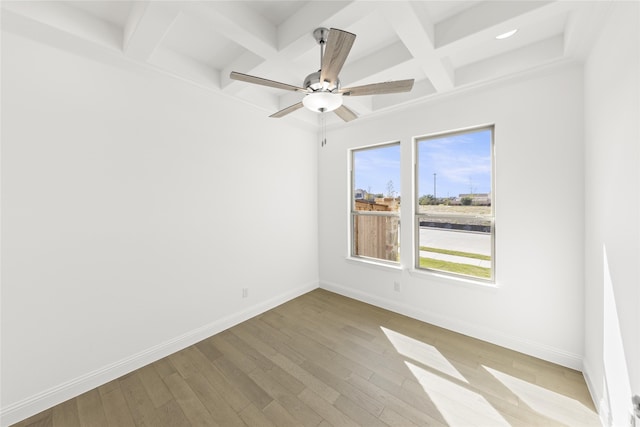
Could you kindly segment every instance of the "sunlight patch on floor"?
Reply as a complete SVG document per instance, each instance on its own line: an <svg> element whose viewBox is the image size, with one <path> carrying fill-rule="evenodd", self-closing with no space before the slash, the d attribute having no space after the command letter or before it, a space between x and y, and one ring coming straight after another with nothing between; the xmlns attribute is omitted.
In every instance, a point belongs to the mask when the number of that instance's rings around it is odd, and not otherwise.
<svg viewBox="0 0 640 427"><path fill-rule="evenodd" d="M435 347L387 328L381 327L381 329L395 348L397 352L423 365L439 371L463 382L468 382L463 376Z"/></svg>
<svg viewBox="0 0 640 427"><path fill-rule="evenodd" d="M481 395L455 382L428 371L409 362L404 362L450 426L484 425L489 426L506 426L510 425L490 403Z"/></svg>
<svg viewBox="0 0 640 427"><path fill-rule="evenodd" d="M567 425L582 426L599 425L598 418L591 409L576 400L545 388L528 382L510 375L485 366L483 366L486 370L533 410L551 419L558 421Z"/></svg>

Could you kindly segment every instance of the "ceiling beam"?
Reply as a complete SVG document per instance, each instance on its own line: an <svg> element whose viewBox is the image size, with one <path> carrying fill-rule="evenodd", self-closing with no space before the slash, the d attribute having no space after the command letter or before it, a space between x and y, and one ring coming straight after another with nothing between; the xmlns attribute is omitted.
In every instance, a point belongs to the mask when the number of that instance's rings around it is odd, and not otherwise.
<svg viewBox="0 0 640 427"><path fill-rule="evenodd" d="M424 79L414 84L413 89L409 92L385 95L383 96L373 97L373 111L377 111L382 110L396 106L400 104L423 98L435 94L436 90L428 79Z"/></svg>
<svg viewBox="0 0 640 427"><path fill-rule="evenodd" d="M384 9L385 15L404 44L413 57L418 61L422 69L436 89L441 92L454 88L454 77L452 68L446 58L443 59L435 49L434 25L422 5L409 2L393 2L385 4Z"/></svg>
<svg viewBox="0 0 640 427"><path fill-rule="evenodd" d="M239 82L230 78L231 71L248 70L252 70L264 62L264 58L261 57L250 51L246 51L241 55L222 69L220 73L220 88L225 88L228 93L232 92L231 88L238 88L242 86Z"/></svg>
<svg viewBox="0 0 640 427"><path fill-rule="evenodd" d="M31 20L90 42L119 52L122 45L122 29L117 26L93 16L79 9L67 5L63 2L47 2L11 1L2 3L2 8Z"/></svg>
<svg viewBox="0 0 640 427"><path fill-rule="evenodd" d="M174 3L151 1L147 0L143 1L133 2L132 8L124 29L124 33L123 52L129 57L143 61L148 61L161 43L164 38L179 15L179 10Z"/></svg>
<svg viewBox="0 0 640 427"><path fill-rule="evenodd" d="M405 62L413 60L413 56L401 41L398 41L377 51L367 56L348 63L348 67L343 70L341 74L341 80L343 87L347 82L350 87L361 83L362 80L369 78L372 74L376 74L395 67ZM406 76L409 78L414 76Z"/></svg>
<svg viewBox="0 0 640 427"><path fill-rule="evenodd" d="M149 63L179 78L196 83L201 86L210 89L218 90L220 78L219 71L214 69L178 52L168 48L159 47L155 52Z"/></svg>
<svg viewBox="0 0 640 427"><path fill-rule="evenodd" d="M511 74L534 68L563 58L564 46L564 40L562 35L558 35L542 41L526 46L480 61L461 67L456 70L456 81L461 85L472 84L482 81L486 81Z"/></svg>
<svg viewBox="0 0 640 427"><path fill-rule="evenodd" d="M201 19L206 25L212 27L223 36L263 58L269 58L277 53L277 32L275 27L266 19L254 11L242 2L220 1L211 2L185 2L179 3L184 12L197 19Z"/></svg>

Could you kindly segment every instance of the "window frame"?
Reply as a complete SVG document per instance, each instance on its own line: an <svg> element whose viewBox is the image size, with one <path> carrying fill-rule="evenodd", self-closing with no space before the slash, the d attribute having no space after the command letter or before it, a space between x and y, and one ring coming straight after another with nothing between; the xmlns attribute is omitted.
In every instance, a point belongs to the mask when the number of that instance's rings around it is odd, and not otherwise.
<svg viewBox="0 0 640 427"><path fill-rule="evenodd" d="M352 260L397 268L401 267L401 249L402 239L401 206L400 211L367 211L355 209L356 203L355 194L356 190L355 183L355 153L361 151L370 150L393 146L398 146L400 153L400 178L402 178L402 143L398 140L351 148L348 150L349 166L349 181L350 181L348 198L349 208L349 227L348 258ZM398 261L394 261L361 255L355 253L356 240L354 235L355 227L355 221L357 216L379 216L393 218L397 218L398 224L398 240L397 244L398 252Z"/></svg>
<svg viewBox="0 0 640 427"><path fill-rule="evenodd" d="M495 124L487 124L450 131L445 131L419 136L413 138L413 198L412 202L413 216L413 235L414 239L413 256L413 267L416 272L447 277L482 284L494 285L496 281L496 253L495 244L496 236L495 203L496 199L495 192ZM420 266L420 218L436 218L443 219L456 217L447 214L435 215L424 214L419 212L419 153L418 144L422 141L450 136L457 136L477 132L490 129L491 137L490 145L491 165L491 213L480 217L488 220L491 227L491 259L490 278L485 278L440 270L428 268Z"/></svg>

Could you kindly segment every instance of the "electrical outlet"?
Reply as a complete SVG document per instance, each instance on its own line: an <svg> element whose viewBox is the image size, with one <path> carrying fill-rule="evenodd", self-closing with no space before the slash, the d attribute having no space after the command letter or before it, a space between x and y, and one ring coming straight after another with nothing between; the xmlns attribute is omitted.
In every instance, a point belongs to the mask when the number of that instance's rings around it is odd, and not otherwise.
<svg viewBox="0 0 640 427"><path fill-rule="evenodd" d="M400 292L401 288L400 290L400 282L396 282L398 281L394 282L394 291L399 292Z"/></svg>
<svg viewBox="0 0 640 427"><path fill-rule="evenodd" d="M247 298L248 296L248 288L242 288L242 298Z"/></svg>

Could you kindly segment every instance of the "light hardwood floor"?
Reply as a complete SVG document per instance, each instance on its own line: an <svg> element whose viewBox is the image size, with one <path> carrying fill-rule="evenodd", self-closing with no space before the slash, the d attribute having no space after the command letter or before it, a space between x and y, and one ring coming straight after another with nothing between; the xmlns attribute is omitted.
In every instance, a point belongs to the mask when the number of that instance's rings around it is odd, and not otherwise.
<svg viewBox="0 0 640 427"><path fill-rule="evenodd" d="M581 373L421 322L323 290L318 289L194 345L23 421L14 426L248 426L421 426L573 425L578 426L600 425Z"/></svg>

